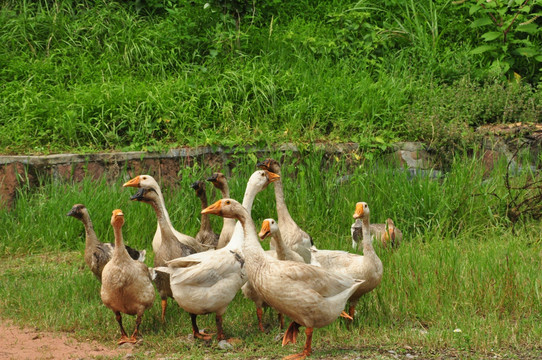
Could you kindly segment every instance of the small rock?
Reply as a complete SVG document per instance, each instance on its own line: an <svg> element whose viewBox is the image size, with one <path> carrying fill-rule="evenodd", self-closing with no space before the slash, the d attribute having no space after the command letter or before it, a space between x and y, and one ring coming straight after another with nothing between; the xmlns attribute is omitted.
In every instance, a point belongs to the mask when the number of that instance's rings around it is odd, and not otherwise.
<svg viewBox="0 0 542 360"><path fill-rule="evenodd" d="M134 355L130 353L128 355L127 353L124 357L125 360L131 359L134 358Z"/></svg>
<svg viewBox="0 0 542 360"><path fill-rule="evenodd" d="M404 356L408 359L413 359L417 357L416 355L413 355L409 353L408 353Z"/></svg>
<svg viewBox="0 0 542 360"><path fill-rule="evenodd" d="M407 345L406 346L405 344L404 349L408 350L412 350L412 347L411 347Z"/></svg>
<svg viewBox="0 0 542 360"><path fill-rule="evenodd" d="M425 335L429 334L428 333L428 331L424 329L421 329L419 330L420 334Z"/></svg>
<svg viewBox="0 0 542 360"><path fill-rule="evenodd" d="M119 344L118 348L123 349L132 349L134 346L134 344L130 343L124 343L120 345Z"/></svg>
<svg viewBox="0 0 542 360"><path fill-rule="evenodd" d="M397 352L393 350L388 350L388 354L389 352L390 354L395 356L396 354L397 356Z"/></svg>
<svg viewBox="0 0 542 360"><path fill-rule="evenodd" d="M230 343L225 340L221 340L218 344L218 347L223 350L226 350L233 349L233 347Z"/></svg>

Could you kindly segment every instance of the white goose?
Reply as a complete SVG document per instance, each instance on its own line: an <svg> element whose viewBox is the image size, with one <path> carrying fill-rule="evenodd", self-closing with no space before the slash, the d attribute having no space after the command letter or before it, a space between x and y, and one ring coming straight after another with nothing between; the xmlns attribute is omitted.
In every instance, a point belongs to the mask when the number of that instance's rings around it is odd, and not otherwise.
<svg viewBox="0 0 542 360"><path fill-rule="evenodd" d="M258 235L261 241L270 236L272 237L271 243L272 241L274 244L275 250L270 250L266 251L266 255L270 256L279 260L286 260L298 262L304 262L304 259L300 255L289 248L283 243L279 228L276 221L270 218L264 220L259 234ZM264 332L262 317L263 317L263 308L269 306L255 290L248 280L242 288L243 295L255 303L259 329ZM279 313L280 328L284 328L284 323L283 316Z"/></svg>
<svg viewBox="0 0 542 360"><path fill-rule="evenodd" d="M234 217L242 224L244 231L243 251L248 279L267 304L293 319L282 341L283 346L290 342L295 343L300 326L305 326L307 339L302 353L290 356L291 359L302 359L311 354L311 348L313 328L323 327L329 324L342 314L346 315L343 310L347 300L362 284L364 280L358 280L346 275L334 273L313 265L289 261L283 261L267 256L258 241L254 224L249 214L243 206L233 199L221 199L203 211L225 217Z"/></svg>
<svg viewBox="0 0 542 360"><path fill-rule="evenodd" d="M373 239L369 231L369 219L370 211L368 205L364 202L357 202L353 217L360 220L362 225L363 239L362 243L363 247L363 255L352 254L344 251L330 250L319 250L313 247L312 252L312 261L325 269L332 271L349 275L355 278L360 278L366 280L349 299L349 316L354 317L355 313L355 309L360 297L376 288L381 283L383 272L383 268L382 263L375 251L373 247Z"/></svg>
<svg viewBox="0 0 542 360"><path fill-rule="evenodd" d="M242 286L246 281L242 252L243 230L241 224L237 224L230 242L223 248L216 250L211 250L172 260L167 263L167 268L161 267L157 270L169 272L171 279L170 283L173 295L180 307L190 313L194 337L206 340L211 338L210 334L200 333L196 320L197 315L202 315L212 313L216 313L217 339L221 340L225 339L222 324L222 317L228 305ZM264 189L269 183L278 180L278 175L262 170L253 173L248 182L243 202L243 206L250 211L256 194Z"/></svg>
<svg viewBox="0 0 542 360"><path fill-rule="evenodd" d="M313 244L312 239L305 231L300 228L292 218L285 203L282 180L278 180L274 185L277 211L279 228L283 239L286 245L296 252L301 255L306 263L310 263L311 255L310 249ZM272 159L268 159L257 164L258 167L275 173L281 176L281 168L279 163Z"/></svg>

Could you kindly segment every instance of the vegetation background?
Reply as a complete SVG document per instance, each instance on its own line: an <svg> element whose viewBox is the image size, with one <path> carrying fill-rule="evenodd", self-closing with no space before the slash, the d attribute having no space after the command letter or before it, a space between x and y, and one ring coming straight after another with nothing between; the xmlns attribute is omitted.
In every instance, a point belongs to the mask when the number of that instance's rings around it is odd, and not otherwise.
<svg viewBox="0 0 542 360"><path fill-rule="evenodd" d="M405 241L397 250L376 248L386 270L381 287L361 299L356 320L350 328L340 320L314 334L315 358L540 358L542 354L542 267L540 211L511 218L511 207L540 195L540 157L525 161L535 165L512 174L502 162L489 173L483 171L476 150L478 125L514 122L540 122L542 111L540 86L542 54L541 1L407 1L211 0L207 1L5 0L0 2L0 154L47 154L66 151L82 153L115 150L150 150L199 145L260 145L293 142L302 150L302 158L280 153L272 155L282 160L286 198L292 217L314 237L319 248L349 250L353 205L358 201L369 202L373 223L392 217L405 234ZM39 189L21 186L13 209L0 209L0 317L43 328L71 332L80 339L94 339L113 346L118 329L111 312L100 303L99 286L82 261L84 231L80 222L64 216L74 203L86 203L101 241L111 241L110 210L121 207L126 213L125 240L132 246L148 249L147 265L153 264L150 243L156 224L151 207L129 201L130 191L107 181L59 182L41 179ZM188 339L189 317L172 303L165 326L159 322L159 307L155 305L143 318L143 341L134 357L233 358L273 358L294 352L292 347L280 348L280 331L270 314L266 313L268 334L257 332L253 305L238 295L225 315L225 331L243 340L230 350ZM420 140L430 148L455 153L442 177L413 176L384 163L376 155L398 140ZM194 236L199 227L198 202L188 184L215 171L197 163L179 171L179 186L163 189L170 216L177 230ZM233 197L240 198L256 162L254 154L234 154L230 185ZM328 158L310 145L316 142L357 142L364 151L349 158ZM275 215L273 194L269 188L256 198L253 215L256 222ZM214 329L214 319L202 316L202 327ZM222 221L213 218L216 232ZM219 195L210 190L210 201Z"/></svg>
<svg viewBox="0 0 542 360"><path fill-rule="evenodd" d="M89 152L108 150L150 150L178 146L258 144L294 142L302 145L317 141L339 142L354 141L366 148L382 148L399 139L420 140L433 146L449 148L471 146L475 127L489 123L538 121L542 116L540 88L542 53L541 0L458 0L384 1L232 0L82 0L3 0L0 4L0 118L0 154L43 154L68 151Z"/></svg>

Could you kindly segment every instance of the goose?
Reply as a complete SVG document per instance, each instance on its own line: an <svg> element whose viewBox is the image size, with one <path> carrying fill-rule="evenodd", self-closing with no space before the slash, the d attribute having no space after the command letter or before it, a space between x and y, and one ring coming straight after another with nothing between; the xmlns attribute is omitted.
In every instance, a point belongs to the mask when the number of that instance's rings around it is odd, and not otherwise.
<svg viewBox="0 0 542 360"><path fill-rule="evenodd" d="M219 235L214 232L212 228L207 214L201 214L201 222L200 229L197 234L195 238L197 242L209 248L216 248L219 239ZM204 209L208 206L207 197L205 189L205 183L198 180L191 185L201 202L201 208Z"/></svg>
<svg viewBox="0 0 542 360"><path fill-rule="evenodd" d="M172 225L166 208L164 202L161 190L155 179L149 175L139 175L124 184L123 187L134 187L152 190L152 192L147 192L146 195L151 194L152 198L146 197L140 197L143 193L137 192L130 200L140 201L148 203L153 207L158 221L157 230L154 236L152 245L154 253L155 283L161 298L161 306L162 308L161 319L164 323L167 304L167 297L173 297L169 283L168 275L157 271L155 268L166 265L166 261L205 250L193 237L183 234L174 229Z"/></svg>
<svg viewBox="0 0 542 360"><path fill-rule="evenodd" d="M75 204L66 215L73 217L79 220L83 223L85 230L85 245L84 260L97 279L101 282L102 272L105 265L111 258L115 245L114 243L104 243L100 242L94 230L93 225L88 210L84 204ZM130 247L125 246L131 258L139 261L144 262L146 254L146 250L136 250Z"/></svg>
<svg viewBox="0 0 542 360"><path fill-rule="evenodd" d="M274 184L278 221L280 231L286 245L301 255L306 263L310 263L311 253L310 249L313 244L312 237L299 227L292 218L287 208L284 197L284 193L282 181L280 180ZM268 159L256 165L260 168L265 169L281 176L281 168L279 163L272 159Z"/></svg>
<svg viewBox="0 0 542 360"><path fill-rule="evenodd" d="M284 245L277 222L273 219L269 218L264 220L260 231L258 235L261 241L270 236L271 236L274 243L275 250L270 250L266 251L266 255L273 257L279 260L287 260L299 262L304 262L304 259L300 255ZM241 289L246 298L247 298L255 302L259 329L263 332L265 331L263 325L262 319L263 313L263 308L268 306L259 295L248 280ZM280 328L284 328L284 322L282 314L279 313Z"/></svg>
<svg viewBox="0 0 542 360"><path fill-rule="evenodd" d="M234 230L236 221L233 219L229 219L225 218L224 220L223 227L221 231L216 249L220 249L226 246L230 240ZM219 172L218 172L206 179L212 183L214 187L221 191L222 198L229 198L229 187L225 175Z"/></svg>
<svg viewBox="0 0 542 360"><path fill-rule="evenodd" d="M313 329L328 325L340 316L348 316L343 310L348 298L365 282L360 279L355 279L347 275L332 272L303 262L283 261L267 256L259 243L254 223L248 211L236 201L232 199L222 199L207 208L203 212L224 217L236 218L242 225L244 232L243 244L242 248L248 280L263 299L267 303L278 311L288 316L293 320L283 337L282 346L290 342L295 343L300 326L305 326L306 340L303 352L287 357L291 359L303 359L312 353L312 339Z"/></svg>
<svg viewBox="0 0 542 360"><path fill-rule="evenodd" d="M384 224L370 224L370 232L373 237L379 240L384 247L388 247L387 246L390 242L392 247L397 247L402 240L403 235L400 229L396 228L392 219L388 218ZM358 250L360 246L360 241L363 237L362 226L362 222L360 218L357 218L351 227L352 245L353 249Z"/></svg>
<svg viewBox="0 0 542 360"><path fill-rule="evenodd" d="M373 290L380 284L383 274L383 264L373 248L373 239L369 232L369 220L370 213L369 206L364 202L357 202L353 217L361 222L362 226L363 239L362 243L363 247L363 255L353 254L344 251L332 250L320 250L312 247L312 261L325 269L352 276L352 277L365 279L365 281L349 299L349 315L353 318L355 314L355 308L361 296Z"/></svg>
<svg viewBox="0 0 542 360"><path fill-rule="evenodd" d="M179 306L188 312L191 317L193 336L203 340L210 340L212 335L199 331L196 320L198 315L202 315L212 313L216 313L217 340L225 340L222 324L223 316L227 307L236 294L246 281L246 275L244 271L244 261L241 250L243 235L242 225L237 224L230 242L223 248L216 250L211 250L167 261L167 267L159 267L158 271L164 271L170 273L170 282L173 295ZM256 194L266 188L269 183L278 180L278 175L262 170L258 170L251 175L246 188L243 204L249 212L252 207Z"/></svg>
<svg viewBox="0 0 542 360"><path fill-rule="evenodd" d="M116 319L120 327L121 337L117 344L128 343L133 343L137 342L137 335L144 311L153 305L155 296L150 274L146 265L141 262L132 259L126 250L123 242L122 229L124 222L124 215L121 209L117 209L112 212L111 224L114 230L115 240L115 248L111 259L104 267L102 275L102 282L100 294L103 303L115 313ZM135 329L131 337L128 337L122 324L122 317L121 313L132 315L136 315L136 324Z"/></svg>

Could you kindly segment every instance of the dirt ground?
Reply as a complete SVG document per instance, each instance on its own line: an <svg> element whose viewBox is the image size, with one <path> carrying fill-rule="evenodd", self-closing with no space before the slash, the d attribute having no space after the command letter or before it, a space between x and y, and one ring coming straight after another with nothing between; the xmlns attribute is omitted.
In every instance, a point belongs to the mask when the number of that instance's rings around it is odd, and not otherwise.
<svg viewBox="0 0 542 360"><path fill-rule="evenodd" d="M64 334L44 332L31 328L22 328L3 321L0 324L0 359L12 359L16 360L29 359L35 360L50 359L93 359L97 357L103 358L121 356L131 353L131 348L124 349L120 348L111 349L92 341L86 342L80 342Z"/></svg>

